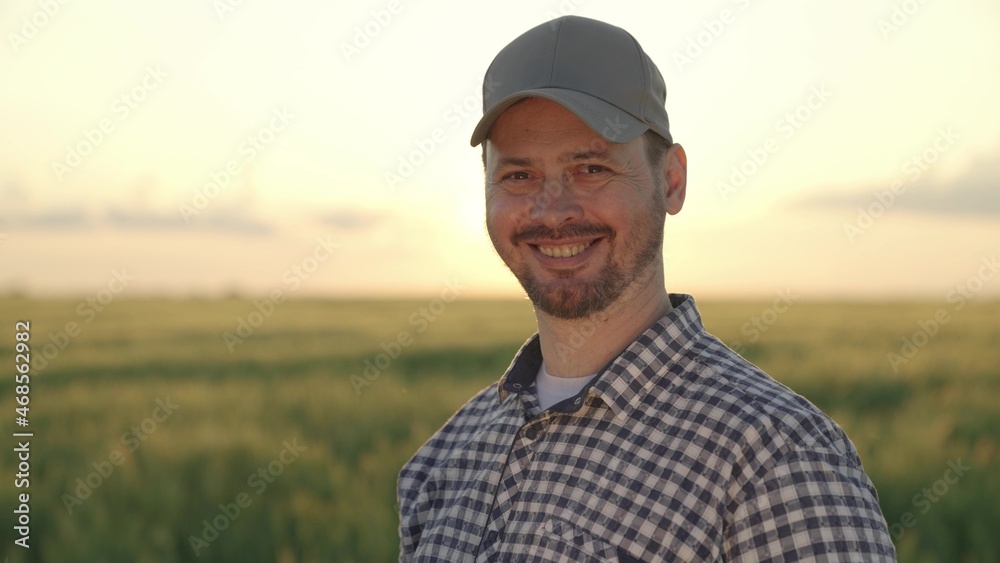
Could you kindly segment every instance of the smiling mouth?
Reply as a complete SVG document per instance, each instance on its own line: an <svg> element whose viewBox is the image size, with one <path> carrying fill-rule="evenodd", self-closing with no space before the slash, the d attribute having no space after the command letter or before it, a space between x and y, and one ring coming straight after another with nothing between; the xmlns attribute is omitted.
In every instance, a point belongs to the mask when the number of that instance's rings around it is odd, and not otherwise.
<svg viewBox="0 0 1000 563"><path fill-rule="evenodd" d="M566 258L574 256L582 252L592 245L594 241L585 243L572 245L555 246L543 245L536 245L539 251L546 256L557 258Z"/></svg>

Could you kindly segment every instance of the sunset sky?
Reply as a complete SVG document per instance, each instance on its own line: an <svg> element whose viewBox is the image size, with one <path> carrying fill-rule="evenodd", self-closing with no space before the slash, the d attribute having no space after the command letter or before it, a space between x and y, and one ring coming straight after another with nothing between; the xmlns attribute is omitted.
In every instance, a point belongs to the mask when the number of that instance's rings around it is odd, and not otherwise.
<svg viewBox="0 0 1000 563"><path fill-rule="evenodd" d="M521 290L493 251L483 225L483 178L479 151L467 142L480 113L483 74L498 50L523 31L564 13L592 17L623 27L637 38L664 74L672 133L689 157L688 197L683 212L667 220L665 250L668 290L713 297L766 297L787 288L806 298L920 297L942 301L956 286L978 287L976 295L1000 296L994 258L1000 253L1000 8L995 0L801 2L796 0L638 1L526 1L488 4L452 1L292 2L205 0L149 4L118 1L67 2L30 0L3 3L0 17L0 288L36 295L89 295L108 284L115 271L127 271L129 295L257 295L281 288L286 294L343 296L434 295L450 280L460 283L466 296L515 296Z"/></svg>

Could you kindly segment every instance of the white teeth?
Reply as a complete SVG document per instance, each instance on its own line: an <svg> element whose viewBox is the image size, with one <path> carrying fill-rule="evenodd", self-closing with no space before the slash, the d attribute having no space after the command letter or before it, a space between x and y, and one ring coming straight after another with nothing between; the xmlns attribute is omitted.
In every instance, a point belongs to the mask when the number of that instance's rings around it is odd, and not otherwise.
<svg viewBox="0 0 1000 563"><path fill-rule="evenodd" d="M590 243L580 245L570 246L552 247L538 246L539 249L544 255L552 257L563 258L575 256L590 246Z"/></svg>

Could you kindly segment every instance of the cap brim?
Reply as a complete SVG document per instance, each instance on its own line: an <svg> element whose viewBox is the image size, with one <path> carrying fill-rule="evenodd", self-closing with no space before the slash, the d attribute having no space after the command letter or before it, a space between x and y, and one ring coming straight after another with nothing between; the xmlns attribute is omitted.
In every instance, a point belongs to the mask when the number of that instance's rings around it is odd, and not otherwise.
<svg viewBox="0 0 1000 563"><path fill-rule="evenodd" d="M618 143L626 143L636 138L649 129L649 126L643 123L630 114L615 106L598 98L577 91L557 88L543 88L521 91L508 96L493 106L479 121L474 131L470 142L474 148L487 138L495 122L504 111L517 102L527 97L538 97L548 99L561 105L571 112L607 141Z"/></svg>

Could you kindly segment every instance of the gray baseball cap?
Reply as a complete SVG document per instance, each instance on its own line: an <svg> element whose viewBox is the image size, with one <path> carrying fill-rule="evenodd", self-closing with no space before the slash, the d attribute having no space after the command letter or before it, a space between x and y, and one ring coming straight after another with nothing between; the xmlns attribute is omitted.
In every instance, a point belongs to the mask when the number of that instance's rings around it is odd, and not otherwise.
<svg viewBox="0 0 1000 563"><path fill-rule="evenodd" d="M559 103L610 142L625 143L651 129L670 142L669 122L665 107L666 87L659 70L634 38L625 30L597 20L575 16L564 16L532 28L511 42L498 53L487 71L483 89L483 116L472 134L471 145L476 147L487 138L496 119L513 104L526 97L541 97Z"/></svg>

